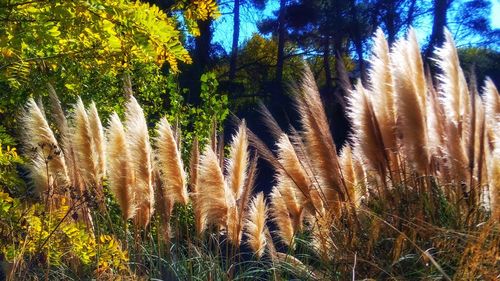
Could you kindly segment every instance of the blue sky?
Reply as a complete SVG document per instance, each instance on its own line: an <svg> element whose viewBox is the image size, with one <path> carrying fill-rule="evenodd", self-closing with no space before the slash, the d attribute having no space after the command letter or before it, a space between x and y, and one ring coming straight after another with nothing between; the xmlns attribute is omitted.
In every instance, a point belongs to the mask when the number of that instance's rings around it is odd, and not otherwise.
<svg viewBox="0 0 500 281"><path fill-rule="evenodd" d="M251 37L252 33L257 32L256 23L262 19L273 15L273 12L277 10L279 5L279 0L268 0L268 1L265 11L259 11L255 9L247 7L243 7L241 13L241 20L240 37L239 42L240 44ZM227 4L220 7L221 11L223 15L214 23L214 43L218 43L222 45L225 50L229 52L231 48L233 31L232 24L233 19L232 10L232 1ZM490 23L493 28L500 28L500 0L491 0L492 6L490 17ZM427 20L430 24L421 24L417 31L417 35L420 42L421 43L425 42L426 38L430 33L431 29L431 20ZM460 45L460 41L456 43Z"/></svg>
<svg viewBox="0 0 500 281"><path fill-rule="evenodd" d="M269 0L264 11L260 11L253 8L245 7L247 6L241 8L241 13L240 18L241 22L239 43L242 43L249 38L254 32L258 32L256 24L263 19L272 16L274 11L278 10L279 4L279 0ZM232 13L233 3L222 6L220 8L223 15L214 23L214 42L222 45L226 51L230 51L232 43L233 27L233 17Z"/></svg>
<svg viewBox="0 0 500 281"><path fill-rule="evenodd" d="M492 9L491 18L491 26L494 28L500 28L500 0L491 0L492 4Z"/></svg>

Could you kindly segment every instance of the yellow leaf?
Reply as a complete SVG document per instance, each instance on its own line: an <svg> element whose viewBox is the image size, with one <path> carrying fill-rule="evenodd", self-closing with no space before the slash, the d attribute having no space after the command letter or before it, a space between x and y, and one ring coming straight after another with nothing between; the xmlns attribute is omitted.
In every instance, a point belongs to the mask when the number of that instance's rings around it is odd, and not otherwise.
<svg viewBox="0 0 500 281"><path fill-rule="evenodd" d="M53 26L52 28L48 30L48 32L51 36L56 37L60 35L62 33L58 30L58 26Z"/></svg>
<svg viewBox="0 0 500 281"><path fill-rule="evenodd" d="M111 49L111 50L116 51L121 49L121 42L119 38L113 35L108 38L108 43Z"/></svg>

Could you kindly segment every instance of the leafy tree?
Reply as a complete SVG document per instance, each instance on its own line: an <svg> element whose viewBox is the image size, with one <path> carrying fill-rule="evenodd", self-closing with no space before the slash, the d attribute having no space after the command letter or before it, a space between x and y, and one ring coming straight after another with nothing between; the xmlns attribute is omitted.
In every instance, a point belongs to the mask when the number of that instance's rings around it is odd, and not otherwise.
<svg viewBox="0 0 500 281"><path fill-rule="evenodd" d="M2 78L7 79L11 85L19 86L22 75L36 68L56 69L61 59L70 58L76 60L85 68L107 69L107 71L116 72L127 67L133 61L162 64L166 61L174 72L178 70L178 61L187 62L192 61L180 40L180 33L177 29L177 20L168 16L157 7L148 4L123 0L109 1L28 1L18 0L6 2L0 10L0 20L3 24L0 33L3 58L0 64Z"/></svg>
<svg viewBox="0 0 500 281"><path fill-rule="evenodd" d="M181 32L182 24L194 35L199 35L199 30L196 21L216 17L218 13L217 5L211 0L191 2L187 1L174 1L166 12L155 6L147 3L122 0L104 1L100 0L84 1L52 1L48 0L32 1L13 0L1 3L0 20L3 24L0 28L0 49L3 55L0 59L0 88L4 94L0 102L0 115L5 126L11 129L15 119L15 112L24 102L29 95L44 96L47 92L47 83L52 83L64 103L73 103L77 94L86 99L97 99L101 101L99 109L104 116L114 110L120 110L124 102L122 77L129 74L134 77L132 82L133 88L141 102L146 105L146 113L151 116L158 117L163 109L166 93L164 72L174 74L178 72L180 63L191 63L192 59L183 45L184 36Z"/></svg>
<svg viewBox="0 0 500 281"><path fill-rule="evenodd" d="M489 47L498 48L498 41L500 38L500 29L492 29L489 23L489 16L491 8L491 1L483 0L470 0L466 1L448 0L434 0L433 11L433 26L432 30L425 53L426 57L431 57L435 48L441 46L444 40L444 28L448 27L452 33L456 41L468 41L470 47Z"/></svg>
<svg viewBox="0 0 500 281"><path fill-rule="evenodd" d="M491 1L483 0L471 0L467 1L454 1L450 7L451 11L450 21L448 23L449 28L453 31L456 42L463 42L470 47L487 47L496 48L498 51L500 36L500 29L493 29L490 25L490 14L492 7Z"/></svg>
<svg viewBox="0 0 500 281"><path fill-rule="evenodd" d="M476 75L478 84L481 88L483 82L485 81L486 77L490 77L496 85L500 85L500 52L493 50L484 48L473 47L460 49L458 53L461 65L465 72L470 72L466 74L471 75L470 71L474 71L474 75Z"/></svg>
<svg viewBox="0 0 500 281"><path fill-rule="evenodd" d="M427 15L430 11L430 7L426 2L413 0L380 0L376 1L373 1L373 8L372 19L371 21L374 26L380 26L384 31L390 44L394 43L397 37L397 35L409 27L415 24L416 20Z"/></svg>
<svg viewBox="0 0 500 281"><path fill-rule="evenodd" d="M239 51L239 58L238 71L234 82L222 85L232 94L233 100L232 108L237 109L246 104L253 103L257 100L262 99L268 101L276 90L275 87L276 66L278 43L276 37L266 38L255 32L251 38L244 42ZM301 57L297 55L297 47L291 44L287 44L285 50L287 54L287 63L283 70L284 81L291 82L298 78L297 74L299 73L303 66L303 61ZM227 60L220 63L215 69L219 76L223 76L227 75L229 68Z"/></svg>

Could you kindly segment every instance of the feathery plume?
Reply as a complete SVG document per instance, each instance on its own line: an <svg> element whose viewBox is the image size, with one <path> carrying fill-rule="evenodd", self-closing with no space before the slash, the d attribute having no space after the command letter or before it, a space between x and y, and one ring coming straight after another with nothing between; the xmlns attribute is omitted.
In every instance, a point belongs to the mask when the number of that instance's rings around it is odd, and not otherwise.
<svg viewBox="0 0 500 281"><path fill-rule="evenodd" d="M166 198L171 196L174 202L179 202L186 205L188 201L188 197L186 185L186 177L179 149L175 140L173 131L167 119L165 117L160 120L159 126L157 130L158 136L156 140L160 170L161 172L161 176L165 185Z"/></svg>
<svg viewBox="0 0 500 281"><path fill-rule="evenodd" d="M240 221L241 215L244 211L245 210L241 210L236 206L238 205L233 205L235 206L231 206L228 210L228 213L227 220L225 225L229 241L233 243L233 245L238 246L240 245L242 236L243 222L241 219Z"/></svg>
<svg viewBox="0 0 500 281"><path fill-rule="evenodd" d="M332 206L338 204L339 199L344 202L345 198L336 149L321 99L312 74L310 69L306 68L305 73L301 81L300 92L297 96L297 103L303 128L307 152L314 161L312 162L313 170L317 173L321 188L326 198L326 203Z"/></svg>
<svg viewBox="0 0 500 281"><path fill-rule="evenodd" d="M446 124L447 128L447 156L449 159L450 170L454 171L456 179L460 181L467 181L469 177L467 170L468 158L466 148L469 142L470 117L471 107L469 94L464 74L459 64L458 54L449 30L445 30L445 41L442 47L436 50L436 59L438 66L442 69L442 74L437 77L440 82L440 94L444 110L447 120Z"/></svg>
<svg viewBox="0 0 500 281"><path fill-rule="evenodd" d="M396 149L397 140L396 139L396 113L394 97L393 80L390 66L391 64L389 52L389 47L382 30L380 28L375 32L372 60L372 67L369 73L370 85L371 83L370 91L373 96L373 108L380 126L384 145L386 150L393 151Z"/></svg>
<svg viewBox="0 0 500 281"><path fill-rule="evenodd" d="M317 177L313 172L313 168L312 159L308 155L306 146L301 135L296 129L292 127L290 135L287 136L292 146L287 145L283 147L288 147L286 150L290 152L292 148L298 160L306 175L306 179L310 181L310 185L305 192L301 190L302 195L306 194L306 199L310 200L311 205L306 202L305 207L308 212L312 214L318 213L324 215L325 195L319 185L319 181ZM288 167L289 172L283 168L287 175L292 178L297 187L299 187L300 179L296 181L292 167ZM294 166L298 162L291 161L288 165ZM283 159L290 157L283 155Z"/></svg>
<svg viewBox="0 0 500 281"><path fill-rule="evenodd" d="M492 215L496 222L500 224L500 140L497 139L496 147L491 158L489 162L489 182L491 203Z"/></svg>
<svg viewBox="0 0 500 281"><path fill-rule="evenodd" d="M302 225L304 217L304 206L300 200L300 191L295 185L293 181L288 177L284 175L277 175L277 183L276 187L279 191L282 198L288 210L289 215L292 221L294 232L300 232L302 229Z"/></svg>
<svg viewBox="0 0 500 281"><path fill-rule="evenodd" d="M59 132L60 146L66 152L68 144L67 144L69 136L69 130L68 123L63 110L59 99L54 88L51 83L47 83L48 93L49 91L50 109L53 114L56 125Z"/></svg>
<svg viewBox="0 0 500 281"><path fill-rule="evenodd" d="M47 190L52 181L59 187L65 187L68 183L68 177L66 164L59 148L58 143L47 121L44 116L44 114L33 99L29 99L26 112L24 114L22 121L26 129L24 138L26 149L34 152L31 165L31 175L39 192L43 192Z"/></svg>
<svg viewBox="0 0 500 281"><path fill-rule="evenodd" d="M278 147L278 160L282 165L288 176L290 177L297 187L299 192L299 196L301 203L308 204L306 201L310 199L310 189L312 185L311 181L297 155L294 148L291 143L289 138L286 134L282 134L275 145Z"/></svg>
<svg viewBox="0 0 500 281"><path fill-rule="evenodd" d="M257 170L258 156L257 157L256 155L251 158L249 167L244 186L242 195L241 196L238 200L239 209L244 210L247 206L254 188L256 178L257 174Z"/></svg>
<svg viewBox="0 0 500 281"><path fill-rule="evenodd" d="M419 97L419 99L423 105L423 108L426 108L427 86L424 70L422 57L420 51L415 30L411 27L408 32L407 39L408 43L407 47L408 47L407 51L410 59L406 61L409 62L411 67L415 85L416 92Z"/></svg>
<svg viewBox="0 0 500 281"><path fill-rule="evenodd" d="M487 129L488 139L490 150L493 150L495 147L496 140L500 138L500 130L497 129L500 128L500 95L492 80L488 77L482 90L484 99L485 114L487 122Z"/></svg>
<svg viewBox="0 0 500 281"><path fill-rule="evenodd" d="M153 178L155 189L155 210L158 214L161 222L159 226L159 237L165 242L169 242L172 236L170 227L171 215L173 210L174 204L171 197L169 197L165 189L164 182L161 178L159 167L160 166L155 160L155 164L153 166Z"/></svg>
<svg viewBox="0 0 500 281"><path fill-rule="evenodd" d="M134 173L130 157L130 149L126 137L125 131L121 121L116 113L112 113L107 131L107 158L109 186L119 205L125 220L133 218L137 207L135 198L134 185L135 184Z"/></svg>
<svg viewBox="0 0 500 281"><path fill-rule="evenodd" d="M396 43L392 57L392 65L394 81L394 87L396 95L396 102L399 127L403 136L403 146L407 153L409 159L419 173L425 174L428 170L429 159L426 114L426 87L419 49L414 31L410 31L408 35L408 41L403 40Z"/></svg>
<svg viewBox="0 0 500 281"><path fill-rule="evenodd" d="M474 168L477 173L475 178L480 191L481 193L485 183L487 183L487 158L486 154L489 153L486 151L487 147L487 137L486 139L487 131L486 118L484 105L481 103L481 99L478 93L476 91L474 99L476 100L475 105L475 115L477 116L475 125L474 144Z"/></svg>
<svg viewBox="0 0 500 281"><path fill-rule="evenodd" d="M222 173L216 154L210 146L207 147L201 156L198 166L198 180L196 197L198 212L201 217L197 219L198 229L198 233L202 233L205 229L207 224L211 224L221 226L225 226L230 208L235 206L235 202L232 191L227 186Z"/></svg>
<svg viewBox="0 0 500 281"><path fill-rule="evenodd" d="M486 110L491 119L496 121L494 122L500 122L500 95L495 85L492 80L489 77L485 80L485 84L483 88L483 93L485 98L485 102L484 102Z"/></svg>
<svg viewBox="0 0 500 281"><path fill-rule="evenodd" d="M347 190L349 196L350 202L353 206L358 207L360 202L359 198L358 185L359 185L357 176L356 175L356 170L355 161L353 158L353 153L351 148L349 145L345 145L341 150L340 155L340 161L342 169L346 184Z"/></svg>
<svg viewBox="0 0 500 281"><path fill-rule="evenodd" d="M142 109L135 98L131 96L129 101L126 106L125 119L127 141L130 151L130 158L135 177L135 197L137 208L137 213L135 217L137 224L145 228L149 223L150 218L154 210L154 191L152 185L152 172L151 149L147 125L145 117Z"/></svg>
<svg viewBox="0 0 500 281"><path fill-rule="evenodd" d="M278 235L285 244L293 247L294 243L294 238L295 232L292 220L289 213L286 202L281 193L279 189L276 186L272 191L270 195L271 201L270 211L273 222L277 225L278 229L277 231Z"/></svg>
<svg viewBox="0 0 500 281"><path fill-rule="evenodd" d="M368 166L382 174L384 173L386 166L385 149L382 138L380 136L377 129L378 126L372 108L372 103L367 94L365 89L362 85L359 80L353 92L352 90L349 98L348 115L352 123L354 134L353 136L355 145L360 147L366 158Z"/></svg>
<svg viewBox="0 0 500 281"><path fill-rule="evenodd" d="M47 83L48 90L49 92L50 108L53 113L55 123L59 132L59 142L62 149L64 153L64 158L67 165L68 173L72 186L80 186L78 177L78 173L75 160L75 153L71 142L70 131L67 119L61 106L61 104L56 92L51 83Z"/></svg>
<svg viewBox="0 0 500 281"><path fill-rule="evenodd" d="M250 247L257 257L260 258L263 254L265 249L266 243L265 230L266 228L267 208L264 195L261 191L253 198L250 204L248 213L247 217L245 221L245 233L247 237L247 242Z"/></svg>
<svg viewBox="0 0 500 281"><path fill-rule="evenodd" d="M468 126L467 122L470 118L471 107L469 94L464 74L460 66L458 54L451 33L445 28L445 41L442 47L436 50L436 61L442 72L443 73L437 76L441 84L440 92L446 115L449 121L459 128L460 137L464 138L468 133Z"/></svg>
<svg viewBox="0 0 500 281"><path fill-rule="evenodd" d="M432 84L432 80L429 73L426 80L428 83L427 87L429 92L426 112L427 116L428 144L428 148L430 153L435 160L442 158L444 154L446 131L446 119L443 108L442 104L439 100L438 94L436 90Z"/></svg>
<svg viewBox="0 0 500 281"><path fill-rule="evenodd" d="M227 165L228 177L228 183L233 193L236 200L240 198L242 194L245 180L247 173L249 159L248 154L248 141L246 131L246 126L244 121L242 121L238 129L237 133L233 136L232 141L230 147L230 158Z"/></svg>
<svg viewBox="0 0 500 281"><path fill-rule="evenodd" d="M88 116L91 136L93 141L93 150L95 151L94 155L96 156L96 164L98 180L98 184L101 185L102 178L103 178L106 172L106 165L105 152L106 150L105 145L104 134L102 125L96 106L93 100L88 111Z"/></svg>
<svg viewBox="0 0 500 281"><path fill-rule="evenodd" d="M227 233L230 241L235 245L240 245L244 225L244 218L249 209L247 207L252 193L255 180L257 163L258 157L253 157L250 163L250 166L248 171L248 175L245 180L243 191L241 195L237 200L235 206L229 208L229 212L227 222ZM234 196L234 193L230 195Z"/></svg>
<svg viewBox="0 0 500 281"><path fill-rule="evenodd" d="M238 246L241 239L241 236L244 225L244 219L248 210L248 206L252 192L254 187L257 171L257 167L258 157L254 156L251 160L247 176L245 182L242 195L237 202L237 208L238 212L234 214L238 214L237 221L228 220L228 229L229 235L233 237L233 241L236 241ZM238 238L238 241L234 240L234 238ZM233 229L231 229L231 225L233 225Z"/></svg>
<svg viewBox="0 0 500 281"><path fill-rule="evenodd" d="M362 156L359 150L355 148L351 148L352 161L353 165L354 174L354 178L357 185L356 191L358 192L358 195L354 197L357 198L356 203L358 206L363 198L363 197L367 192L366 187L367 189L366 178L366 173L365 168L362 161Z"/></svg>
<svg viewBox="0 0 500 281"><path fill-rule="evenodd" d="M72 135L72 141L74 148L78 170L86 186L94 188L98 186L98 170L97 159L98 157L94 148L94 142L92 137L90 121L81 98L78 99L74 109L74 125Z"/></svg>

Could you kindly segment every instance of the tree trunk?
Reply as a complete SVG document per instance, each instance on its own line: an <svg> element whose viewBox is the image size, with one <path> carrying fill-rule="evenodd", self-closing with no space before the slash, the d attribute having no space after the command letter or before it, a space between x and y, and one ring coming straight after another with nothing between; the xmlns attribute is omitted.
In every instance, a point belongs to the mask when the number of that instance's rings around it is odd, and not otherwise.
<svg viewBox="0 0 500 281"><path fill-rule="evenodd" d="M236 75L237 67L238 47L240 27L240 0L235 0L234 3L233 14L234 12L233 25L233 34L232 49L230 61L229 80L232 81L235 79Z"/></svg>
<svg viewBox="0 0 500 281"><path fill-rule="evenodd" d="M210 51L212 35L211 26L212 21L213 20L209 19L204 21L197 21L200 32L200 36L196 37L195 40L194 63L193 63L188 75L190 81L189 85L190 91L188 98L188 103L195 105L199 105L200 103L201 84L200 81L201 75L207 70L210 59Z"/></svg>
<svg viewBox="0 0 500 281"><path fill-rule="evenodd" d="M432 33L429 42L429 44L426 50L425 55L426 58L430 58L432 55L435 48L441 45L444 41L444 28L447 23L447 15L448 5L447 0L434 0L434 17Z"/></svg>
<svg viewBox="0 0 500 281"><path fill-rule="evenodd" d="M330 39L328 35L325 35L325 37L323 41L323 62L325 73L326 88L326 92L330 94L333 88L332 77L331 67L330 62Z"/></svg>
<svg viewBox="0 0 500 281"><path fill-rule="evenodd" d="M361 33L360 24L361 26L360 18L358 14L358 9L355 1L351 0L351 7L350 11L354 26L353 28L354 30L353 42L355 46L357 57L358 55L358 61L361 81L365 82L365 65L363 57L363 36Z"/></svg>
<svg viewBox="0 0 500 281"><path fill-rule="evenodd" d="M212 21L210 20L198 21L198 25L200 32L200 36L195 38L196 50L195 49L196 55L196 63L200 65L200 69L201 68L205 70L209 62L210 54L210 46L212 37L212 33L210 28Z"/></svg>
<svg viewBox="0 0 500 281"><path fill-rule="evenodd" d="M363 51L362 38L357 36L356 36L354 44L355 45L356 53L358 57L359 68L361 81L364 83L366 82L366 70L365 63L363 57Z"/></svg>
<svg viewBox="0 0 500 281"><path fill-rule="evenodd" d="M391 46L395 41L396 32L395 21L395 7L391 5L386 6L387 10L387 11L385 23L387 29L388 35L388 42Z"/></svg>
<svg viewBox="0 0 500 281"><path fill-rule="evenodd" d="M285 26L285 16L286 0L280 0L280 4L278 20L278 50L277 57L276 78L276 82L279 87L282 82L283 78L284 58L284 51L286 31Z"/></svg>

